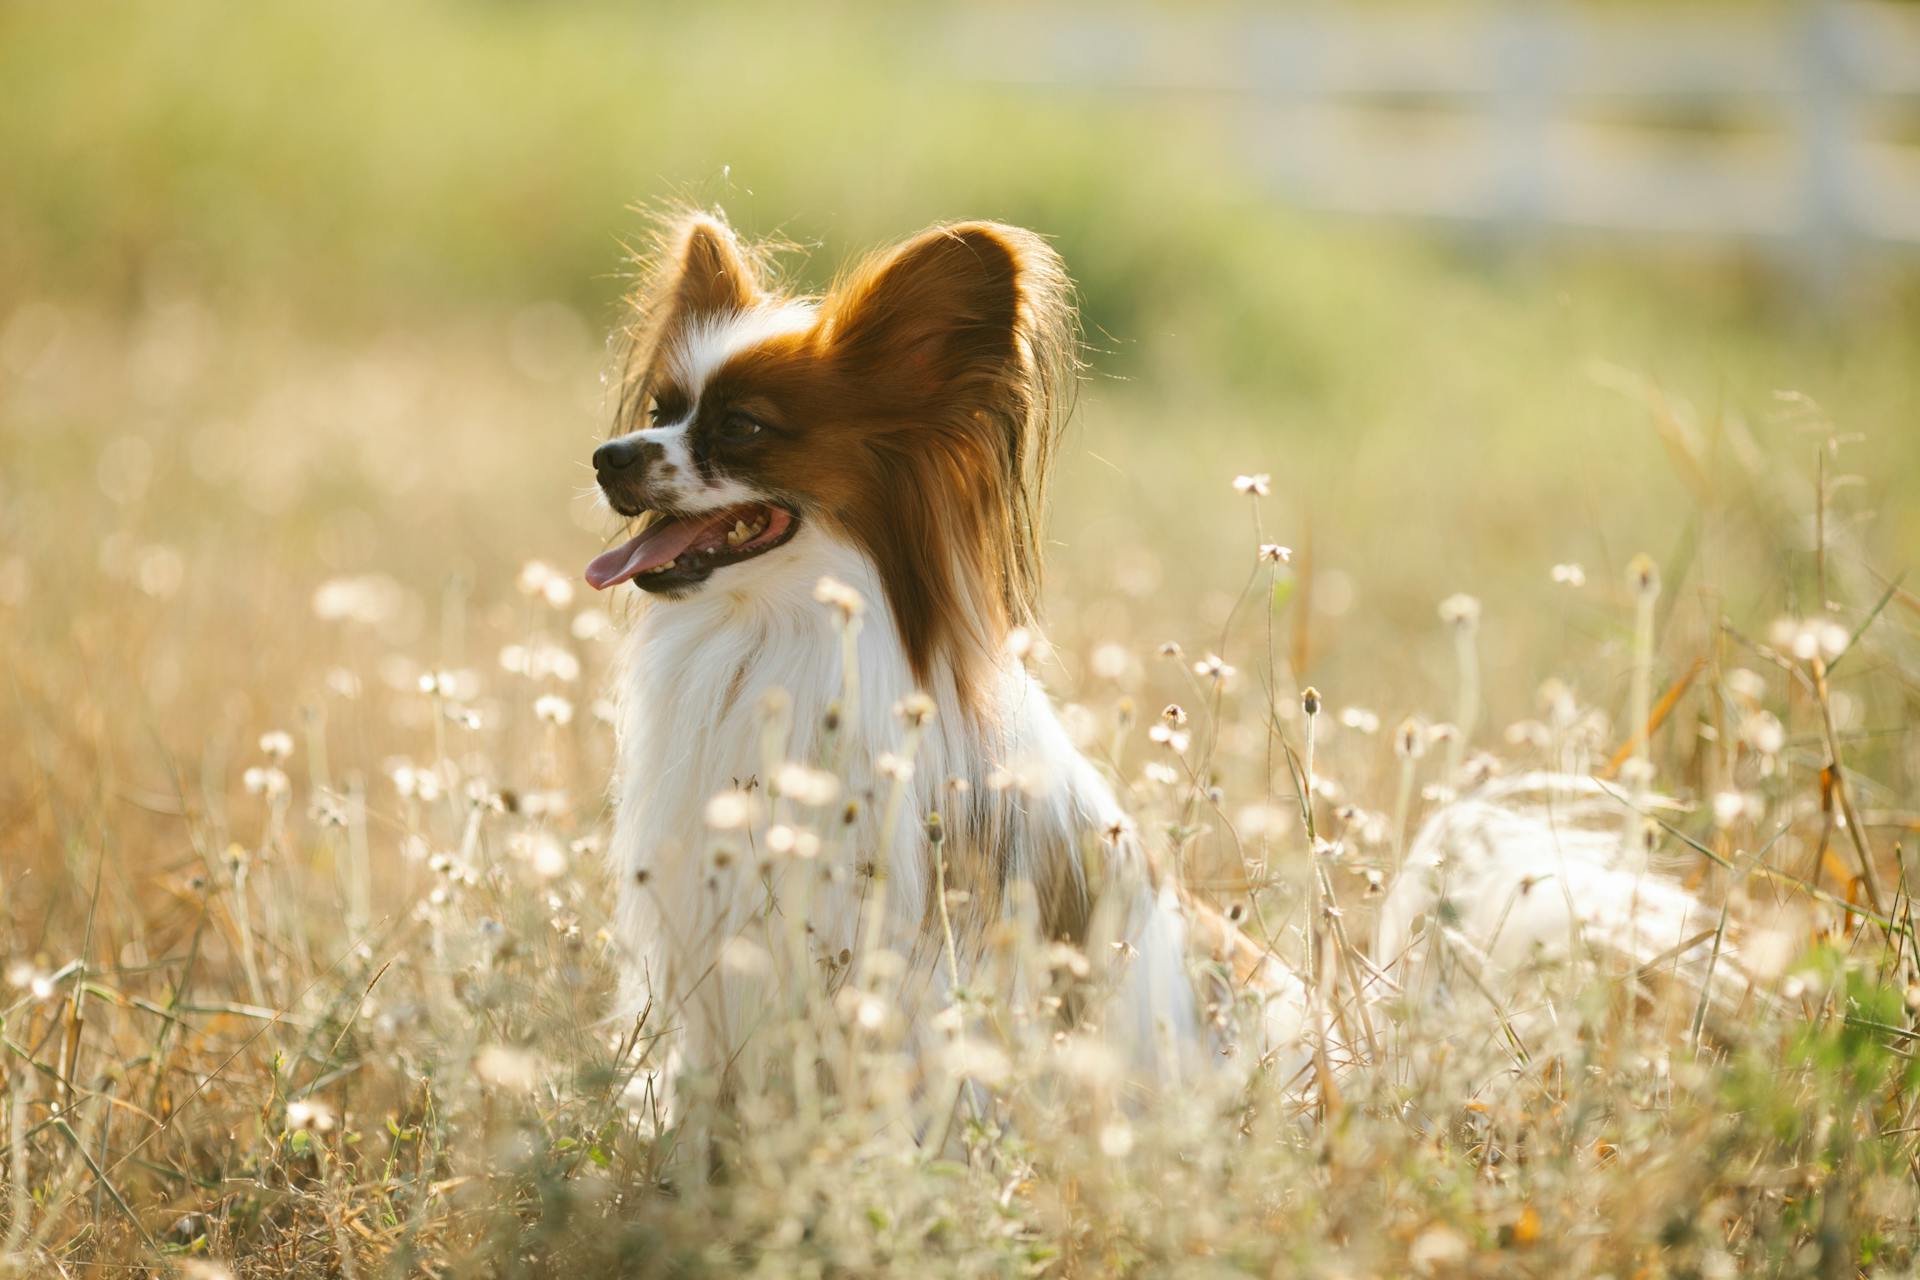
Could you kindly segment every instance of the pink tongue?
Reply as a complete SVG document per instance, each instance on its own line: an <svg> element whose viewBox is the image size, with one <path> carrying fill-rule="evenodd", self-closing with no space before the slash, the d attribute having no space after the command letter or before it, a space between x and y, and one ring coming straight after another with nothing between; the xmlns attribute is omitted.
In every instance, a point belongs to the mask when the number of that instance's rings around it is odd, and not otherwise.
<svg viewBox="0 0 1920 1280"><path fill-rule="evenodd" d="M627 581L641 573L672 560L689 547L718 517L704 519L675 519L658 522L627 542L596 557L586 568L584 578L596 589L605 589Z"/></svg>

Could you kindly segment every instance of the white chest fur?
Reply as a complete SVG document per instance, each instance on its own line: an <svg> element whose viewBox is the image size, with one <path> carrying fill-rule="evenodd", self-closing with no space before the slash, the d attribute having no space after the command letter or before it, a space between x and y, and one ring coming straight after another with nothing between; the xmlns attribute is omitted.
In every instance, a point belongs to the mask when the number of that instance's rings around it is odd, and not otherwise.
<svg viewBox="0 0 1920 1280"><path fill-rule="evenodd" d="M1192 1038L1193 1011L1177 914L1148 887L1132 840L1115 841L1123 817L1108 785L1068 740L1044 692L1018 662L1008 659L995 673L993 728L984 729L962 712L950 675L935 673L934 717L914 736L896 710L916 687L874 569L857 550L805 528L780 554L738 565L689 600L651 602L630 635L624 656L613 856L621 888L617 928L633 1010L651 1004L663 1025L684 1028L683 1055L708 1066L731 1060L771 1010L781 968L799 963L830 974L861 944L861 921L880 919L886 946L908 959L908 971L895 990L911 1023L935 1003L949 980L932 896L935 869L925 832L927 815L944 810L950 851L964 857L970 842L992 876L1009 887L1029 883L1059 903L1087 893L1087 853L1106 840L1109 880L1123 886L1136 1050ZM838 765L846 782L830 807L815 811L767 786L785 762ZM836 612L813 597L822 576L847 584L865 601L850 652ZM756 816L748 827L716 831L708 808L715 795L747 789ZM822 840L812 857L794 857L788 841L796 827ZM864 905L874 893L885 893L883 911ZM999 910L1018 895L987 895Z"/></svg>

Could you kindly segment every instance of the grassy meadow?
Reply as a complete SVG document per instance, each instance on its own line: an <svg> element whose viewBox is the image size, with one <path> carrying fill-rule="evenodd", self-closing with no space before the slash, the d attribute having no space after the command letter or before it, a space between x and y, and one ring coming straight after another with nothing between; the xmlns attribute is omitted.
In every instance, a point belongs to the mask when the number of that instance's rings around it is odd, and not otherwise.
<svg viewBox="0 0 1920 1280"><path fill-rule="evenodd" d="M1288 213L1202 101L1089 99L985 83L946 61L935 16L853 3L804 13L493 3L250 8L0 5L0 1079L0 1273L25 1276L1050 1275L1901 1275L1920 1265L1920 971L1908 895L1920 819L1920 523L1920 299L1908 267L1872 262L1837 296L1746 257L1701 247L1506 245ZM1046 640L1030 657L1158 851L1294 961L1337 920L1357 950L1404 831L1471 777L1550 766L1613 776L1643 737L1661 796L1655 862L1726 909L1766 990L1737 1023L1703 1034L1692 1001L1641 973L1585 972L1530 1048L1389 999L1381 1048L1313 1095L1260 1069L1142 1105L1070 1042L963 1035L944 1071L984 1102L938 1114L880 1030L832 1005L771 1032L838 1064L831 1093L772 1083L680 1129L653 1107L648 1049L667 1027L610 1023L607 681L630 598L596 598L578 572L615 532L589 493L628 242L667 199L719 204L746 233L791 241L794 278L824 284L842 258L949 217L999 217L1052 235L1083 290L1089 371L1055 491ZM1275 732L1297 753L1314 741L1313 837Z"/></svg>

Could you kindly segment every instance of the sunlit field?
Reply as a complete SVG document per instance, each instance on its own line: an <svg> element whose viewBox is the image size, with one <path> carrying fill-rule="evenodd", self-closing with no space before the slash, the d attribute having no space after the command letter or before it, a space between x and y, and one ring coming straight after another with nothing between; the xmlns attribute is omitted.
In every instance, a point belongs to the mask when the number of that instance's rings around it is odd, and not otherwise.
<svg viewBox="0 0 1920 1280"><path fill-rule="evenodd" d="M18 5L0 18L0 837L0 1274L373 1277L661 1274L1901 1275L1920 1265L1920 973L1909 893L1920 836L1920 503L1920 338L1909 266L1878 261L1835 294L1761 261L1695 246L1506 245L1287 214L1201 121L1151 103L1078 103L949 75L912 19L853 7L824 23L635 17L610 8L359 6L266 17L194 5L93 14ZM729 951L778 991L764 1043L821 1065L666 1114L656 1091L663 1018L612 1019L611 666L639 593L593 594L579 571L616 533L586 460L610 423L608 333L649 208L670 197L722 205L746 233L793 241L792 275L822 285L845 256L944 218L995 216L1051 235L1083 287L1087 377L1057 473L1044 630L1026 648L1078 743L1112 775L1142 836L1191 888L1305 973L1327 1011L1306 1077L1240 1061L1164 1096L1141 1096L1049 1007L963 997L938 1062L909 1061L893 1020L834 969ZM1622 824L1717 916L1638 968L1583 957L1520 1004L1430 1005L1370 942L1375 904L1423 823L1474 786L1539 768L1603 780L1611 798L1569 820ZM838 795L815 809L782 799L785 839L720 823L715 855L770 867L810 831L834 857Z"/></svg>

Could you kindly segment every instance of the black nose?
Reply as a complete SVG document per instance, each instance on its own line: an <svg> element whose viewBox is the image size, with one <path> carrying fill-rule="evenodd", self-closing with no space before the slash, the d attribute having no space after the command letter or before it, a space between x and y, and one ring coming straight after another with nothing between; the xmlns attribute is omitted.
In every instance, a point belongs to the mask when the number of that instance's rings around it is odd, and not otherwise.
<svg viewBox="0 0 1920 1280"><path fill-rule="evenodd" d="M617 471L626 468L641 456L640 443L624 438L607 441L597 448L592 456L593 464L597 472Z"/></svg>

